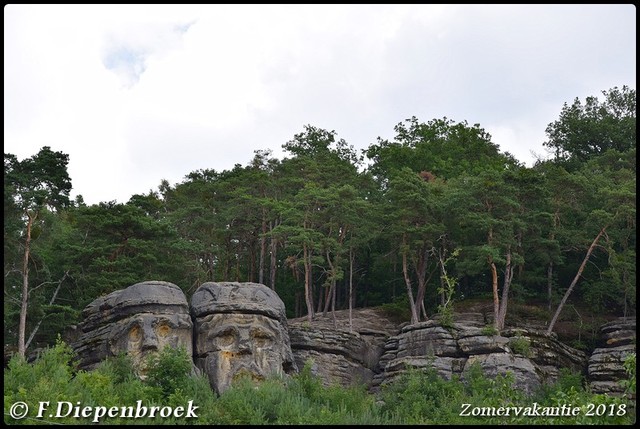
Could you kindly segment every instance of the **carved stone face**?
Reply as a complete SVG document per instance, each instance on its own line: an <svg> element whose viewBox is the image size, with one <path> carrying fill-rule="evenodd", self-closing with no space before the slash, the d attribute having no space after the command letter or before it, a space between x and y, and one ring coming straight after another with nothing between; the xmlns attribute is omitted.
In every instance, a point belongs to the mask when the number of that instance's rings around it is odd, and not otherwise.
<svg viewBox="0 0 640 429"><path fill-rule="evenodd" d="M287 347L289 341L284 339L285 332L279 322L263 315L243 314L213 314L205 317L200 321L196 323L197 335L196 346L198 355L206 355L203 366L204 371L208 376L211 384L219 394L229 388L233 381L242 376L246 376L255 381L263 380L272 374L283 375L286 364L286 357L291 355L291 351Z"/></svg>
<svg viewBox="0 0 640 429"><path fill-rule="evenodd" d="M163 314L141 313L118 321L112 332L112 336L109 342L111 355L115 355L124 352L132 358L135 369L141 378L145 378L146 374L148 359L150 355L160 352L164 347L169 346L176 348L181 347L185 349L190 356L192 352L192 324L189 314Z"/></svg>
<svg viewBox="0 0 640 429"><path fill-rule="evenodd" d="M93 369L103 360L124 352L132 358L138 375L144 378L146 371L145 364L149 355L160 351L166 346L184 347L191 356L193 348L193 336L192 323L187 300L182 290L176 284L160 281L149 281L139 283L98 298L88 305L83 311L84 320L81 326L83 333L73 347L78 356L80 369Z"/></svg>
<svg viewBox="0 0 640 429"><path fill-rule="evenodd" d="M219 394L228 389L234 381L244 375L257 382L273 374L281 375L291 373L296 369L290 344L284 305L276 293L264 285L255 283L204 283L194 294L191 303L191 308L195 318L195 363L208 377L212 388Z"/></svg>

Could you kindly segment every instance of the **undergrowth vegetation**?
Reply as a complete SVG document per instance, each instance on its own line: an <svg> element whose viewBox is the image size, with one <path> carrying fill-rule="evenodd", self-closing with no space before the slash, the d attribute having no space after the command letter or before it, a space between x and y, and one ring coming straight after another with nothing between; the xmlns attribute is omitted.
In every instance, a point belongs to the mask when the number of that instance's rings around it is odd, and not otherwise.
<svg viewBox="0 0 640 429"><path fill-rule="evenodd" d="M556 384L544 388L529 398L515 388L510 374L491 379L484 375L479 367L474 367L466 374L464 382L458 379L444 380L434 371L409 370L391 383L383 385L377 394L369 393L364 386L345 387L324 385L311 372L309 364L292 377L271 377L257 386L247 379L241 380L220 396L214 394L206 378L193 371L190 358L183 349L165 348L150 364L148 375L144 381L136 377L129 360L124 356L105 361L93 372L74 369L72 350L64 342L59 341L55 346L44 351L34 363L28 363L15 356L4 371L4 424L200 424L233 425L256 424L522 424L632 424L635 420L635 354L630 356L626 365L629 375L626 398L591 393L584 386L584 381L580 375L563 373ZM19 411L14 404L22 401L30 410L22 419L12 418L11 413ZM157 416L134 418L137 409L157 407ZM96 407L113 408L113 417L106 414L98 418ZM540 416L546 406L548 412L562 415L554 417ZM562 409L574 410L572 415L562 414ZM168 409L186 411L177 416ZM194 416L187 416L190 405Z"/></svg>

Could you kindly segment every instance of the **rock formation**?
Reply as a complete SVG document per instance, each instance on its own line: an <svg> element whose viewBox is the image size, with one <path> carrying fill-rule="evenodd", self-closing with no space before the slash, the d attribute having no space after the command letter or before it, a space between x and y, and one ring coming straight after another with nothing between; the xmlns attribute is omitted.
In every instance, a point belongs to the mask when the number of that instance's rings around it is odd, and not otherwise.
<svg viewBox="0 0 640 429"><path fill-rule="evenodd" d="M337 311L335 323L332 316L326 317L317 316L310 326L304 317L290 321L291 346L297 363L300 368L310 359L313 373L320 377L325 384L338 383L344 385L362 381L376 391L384 384L392 381L409 368L434 368L444 379L451 379L455 374L463 380L473 364L477 363L488 377L494 377L498 374L512 373L515 386L530 394L543 383L550 383L556 380L561 366L582 373L586 365L586 354L560 343L554 334L547 336L543 330L516 328L505 329L501 335L493 335L487 327L487 320L482 313L457 313L452 328L443 328L437 318L413 325L405 324L400 326L386 318L379 309L356 309L354 313L354 331L349 331L345 311Z"/></svg>
<svg viewBox="0 0 640 429"><path fill-rule="evenodd" d="M397 324L388 319L381 311L374 309L353 309L353 330L349 330L348 314L347 310L337 311L335 323L331 313L326 317L318 313L310 326L306 317L290 320L289 325L291 345L298 368L302 369L308 362L311 366L311 373L321 378L324 385L336 384L349 385L356 383L370 384L377 369L379 359L383 352L386 339L398 332Z"/></svg>
<svg viewBox="0 0 640 429"><path fill-rule="evenodd" d="M554 382L558 374L557 366L553 369L548 366L551 361L579 372L584 368L586 357L584 353L559 343L554 335L548 336L542 331L519 329L506 329L499 335L494 335L486 325L483 315L479 313L457 313L451 328L443 328L437 319L405 326L397 336L389 338L385 346L385 353L380 360L380 372L374 379L373 388L377 389L382 384L390 382L407 368L434 368L444 379L451 379L455 374L463 380L473 364L478 364L488 377L494 377L499 374L511 373L514 379L514 386L529 394L534 392L542 383Z"/></svg>
<svg viewBox="0 0 640 429"><path fill-rule="evenodd" d="M210 282L202 284L195 292L191 300L191 308L195 323L194 359L196 364L208 377L211 387L219 394L228 389L234 380L243 375L255 380L262 380L272 374L288 374L297 370L291 349L284 304L275 292L262 284L229 282L217 283Z"/></svg>
<svg viewBox="0 0 640 429"><path fill-rule="evenodd" d="M379 309L354 309L351 327L346 309L325 316L317 314L311 324L304 318L287 320L283 302L275 292L262 284L233 282L205 283L196 290L189 305L179 286L161 281L150 281L136 284L97 299L84 309L79 339L71 345L78 355L80 368L92 369L105 358L124 352L132 357L138 374L144 378L146 357L168 346L183 347L194 356L194 365L208 377L211 386L219 395L241 376L260 381L272 374L291 374L309 364L312 372L326 384L365 384L375 391L410 368L433 368L445 379L456 377L464 380L473 365L478 365L488 377L512 373L515 387L532 394L540 385L556 381L563 367L586 375L594 393L620 394L625 390L619 381L628 379L623 364L626 357L635 351L636 318L619 319L601 326L601 344L589 358L582 352L560 342L555 334L547 335L544 329L529 323L526 327L509 326L498 335L494 335L490 318L484 313L455 313L453 323L443 327L437 315L431 320L414 324L396 324Z"/></svg>
<svg viewBox="0 0 640 429"><path fill-rule="evenodd" d="M603 325L600 330L601 337L600 346L593 351L588 363L588 379L593 393L607 393L619 395L623 393L625 389L620 381L627 380L628 376L624 367L624 361L628 355L636 353L636 317L630 318L620 318Z"/></svg>
<svg viewBox="0 0 640 429"><path fill-rule="evenodd" d="M71 345L78 356L80 368L89 370L95 368L102 360L125 352L133 358L134 365L139 375L143 377L148 356L161 350L166 346L184 347L190 355L192 351L192 323L189 313L188 303L182 290L174 284L161 281L145 281L98 298L84 308L82 315L84 319L80 326L81 332L78 341Z"/></svg>

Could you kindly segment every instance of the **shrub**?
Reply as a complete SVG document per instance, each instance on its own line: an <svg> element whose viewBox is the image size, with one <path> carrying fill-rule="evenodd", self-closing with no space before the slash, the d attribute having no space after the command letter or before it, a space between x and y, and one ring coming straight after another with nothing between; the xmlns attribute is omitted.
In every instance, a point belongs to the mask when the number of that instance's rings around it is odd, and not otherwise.
<svg viewBox="0 0 640 429"><path fill-rule="evenodd" d="M487 325L481 329L481 331L482 335L491 336L497 335L500 333L494 325Z"/></svg>
<svg viewBox="0 0 640 429"><path fill-rule="evenodd" d="M628 379L623 381L622 384L625 389L625 394L631 397L635 398L636 394L636 353L631 353L625 357L623 365L627 374Z"/></svg>
<svg viewBox="0 0 640 429"><path fill-rule="evenodd" d="M192 370L193 365L191 356L189 355L184 347L177 348L169 347L165 347L159 353L149 356L147 364L148 369L147 374L147 381L150 386L154 386L160 388L164 398L168 397L175 390L184 386Z"/></svg>
<svg viewBox="0 0 640 429"><path fill-rule="evenodd" d="M530 350L531 343L529 338L524 337L519 333L514 337L510 338L509 345L510 343L511 348L514 353L519 354L526 357L530 357L531 353L531 348Z"/></svg>
<svg viewBox="0 0 640 429"><path fill-rule="evenodd" d="M191 363L182 349L164 349L153 363L147 381L134 377L130 360L123 355L106 361L92 371L77 371L71 364L73 356L70 348L60 340L55 346L45 350L33 364L15 356L4 371L4 386L5 424L93 424L92 418L75 418L71 415L63 418L35 418L35 411L22 420L14 420L7 412L16 401L23 401L33 410L37 410L40 401L80 403L84 406L133 406L139 399L145 407L184 406L191 400L197 407L197 420L189 421L183 418L149 418L133 419L117 417L99 420L103 424L348 424L457 424L632 424L635 420L635 402L627 398L593 394L584 388L582 375L562 371L556 384L541 389L532 399L514 388L512 374L486 377L477 363L468 368L462 381L455 376L450 380L444 380L433 368L426 370L412 369L398 376L393 382L383 385L379 396L369 394L363 386L324 386L319 378L313 375L308 363L299 374L283 377L271 377L256 386L247 380L242 380L217 398L205 377L190 375ZM534 401L541 407L580 407L579 416L540 417L506 416L461 416L462 404L469 404L471 408L531 407ZM635 395L635 353L624 361L630 378L626 385L628 393ZM596 415L587 416L589 409Z"/></svg>
<svg viewBox="0 0 640 429"><path fill-rule="evenodd" d="M404 294L394 298L392 302L383 304L379 307L383 310L384 314L395 322L400 323L406 322L411 320L411 310L408 297Z"/></svg>

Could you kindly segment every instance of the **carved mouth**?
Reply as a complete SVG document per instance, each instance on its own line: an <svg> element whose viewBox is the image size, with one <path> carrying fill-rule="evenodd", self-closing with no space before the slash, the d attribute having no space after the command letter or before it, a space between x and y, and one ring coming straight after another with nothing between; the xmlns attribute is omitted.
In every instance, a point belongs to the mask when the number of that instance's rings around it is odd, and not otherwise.
<svg viewBox="0 0 640 429"><path fill-rule="evenodd" d="M239 370L233 375L232 380L234 382L240 379L246 378L254 382L257 382L264 381L265 377L255 372L245 368L243 368Z"/></svg>

